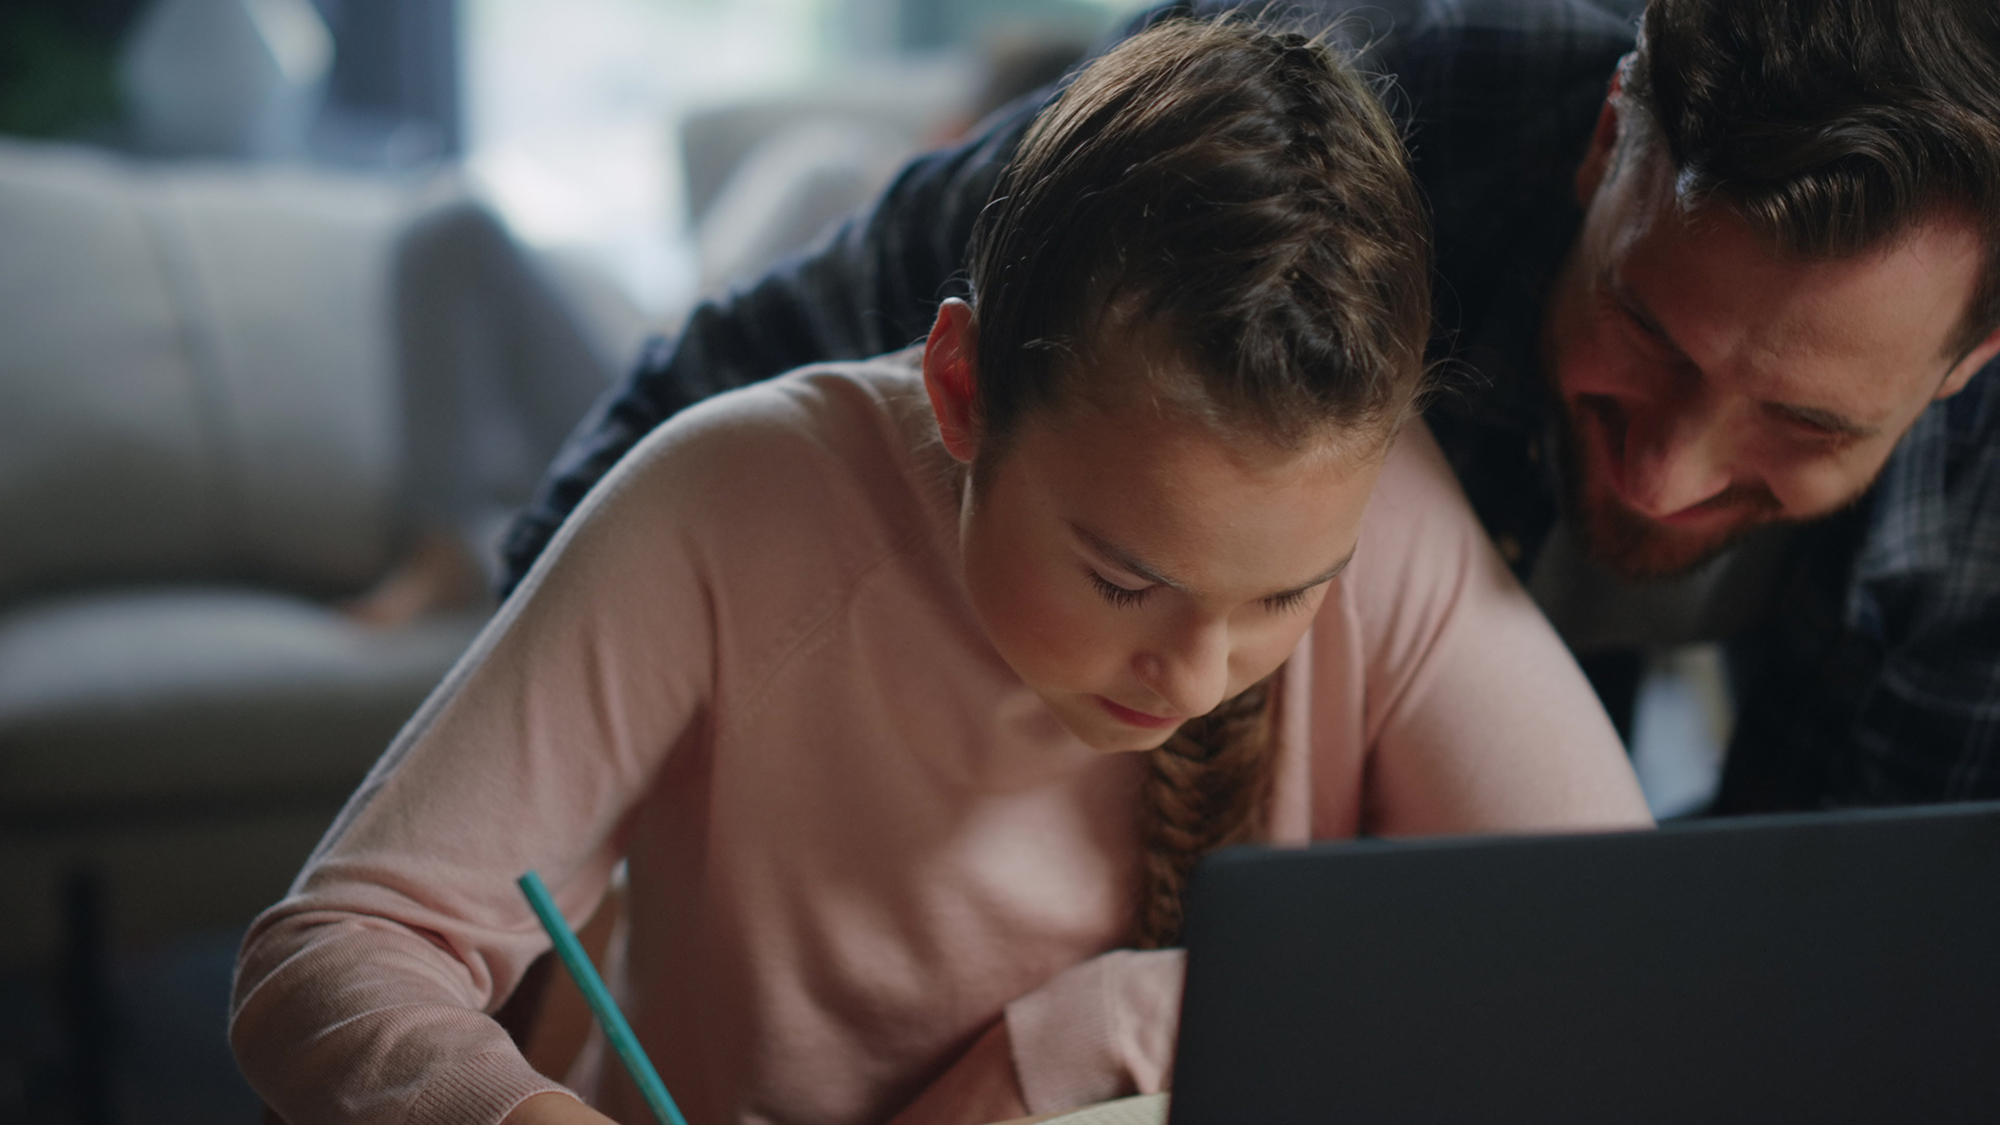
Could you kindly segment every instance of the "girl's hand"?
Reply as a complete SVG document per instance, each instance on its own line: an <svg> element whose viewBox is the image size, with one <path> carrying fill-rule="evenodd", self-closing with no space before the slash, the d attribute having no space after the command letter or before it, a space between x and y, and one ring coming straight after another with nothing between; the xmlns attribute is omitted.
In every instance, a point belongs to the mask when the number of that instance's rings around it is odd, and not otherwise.
<svg viewBox="0 0 2000 1125"><path fill-rule="evenodd" d="M502 1125L617 1125L611 1119L595 1111L572 1096L551 1091L534 1095L521 1103L503 1119Z"/></svg>
<svg viewBox="0 0 2000 1125"><path fill-rule="evenodd" d="M1000 1020L976 1041L957 1062L891 1121L890 1125L981 1125L1028 1116L1017 1082L1005 1020ZM546 1091L526 1099L503 1119L502 1125L613 1125L617 1123L568 1095Z"/></svg>

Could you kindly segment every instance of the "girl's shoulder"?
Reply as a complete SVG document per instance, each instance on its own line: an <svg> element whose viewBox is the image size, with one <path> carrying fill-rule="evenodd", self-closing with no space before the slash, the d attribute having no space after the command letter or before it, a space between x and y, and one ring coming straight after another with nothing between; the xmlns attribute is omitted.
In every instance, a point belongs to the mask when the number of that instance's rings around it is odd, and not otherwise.
<svg viewBox="0 0 2000 1125"><path fill-rule="evenodd" d="M1344 579L1353 592L1367 632L1374 639L1401 632L1420 620L1434 625L1455 614L1475 607L1474 603L1496 594L1510 594L1514 583L1474 513L1453 471L1421 418L1411 420L1392 445L1364 519L1359 549Z"/></svg>
<svg viewBox="0 0 2000 1125"><path fill-rule="evenodd" d="M702 401L655 429L608 475L590 505L642 509L677 526L681 532L744 550L778 549L781 539L795 549L810 542L835 551L879 546L884 536L899 538L942 517L935 443L915 349L868 360L812 365Z"/></svg>
<svg viewBox="0 0 2000 1125"><path fill-rule="evenodd" d="M661 424L630 452L627 458L644 464L662 460L679 463L716 462L746 466L820 456L848 459L870 454L895 457L897 446L907 444L914 422L928 420L919 364L920 348L865 360L812 364L702 400ZM921 418L910 417L920 407L925 410Z"/></svg>
<svg viewBox="0 0 2000 1125"><path fill-rule="evenodd" d="M1453 471L1422 416L1412 419L1395 438L1386 456L1381 477L1365 518L1369 527L1401 534L1412 532L1425 525L1437 525L1434 530L1460 531L1477 523Z"/></svg>

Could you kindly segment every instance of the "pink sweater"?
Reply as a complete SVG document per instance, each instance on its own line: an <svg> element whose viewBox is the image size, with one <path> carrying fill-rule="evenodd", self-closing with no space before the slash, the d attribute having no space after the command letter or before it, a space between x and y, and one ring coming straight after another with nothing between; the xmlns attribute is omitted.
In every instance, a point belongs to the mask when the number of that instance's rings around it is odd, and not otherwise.
<svg viewBox="0 0 2000 1125"><path fill-rule="evenodd" d="M232 1038L252 1084L290 1122L495 1122L529 1094L550 1089L489 1017L547 944L513 882L536 868L574 924L592 912L621 857L629 863L629 946L612 986L690 1122L878 1122L895 1113L1003 1016L1026 1104L1041 1112L1166 1081L1180 968L1175 954L1106 954L1126 941L1136 887L1138 755L1094 753L1063 730L990 648L958 578L957 507L913 360L907 353L863 364L812 368L702 404L658 430L616 469L368 777L284 899L250 930L239 964ZM1359 551L1292 658L1269 835L1279 842L1383 834L1644 824L1645 810L1614 733L1562 646L1493 553L1425 429L1413 424L1395 446L1366 516ZM570 1076L593 1104L630 1123L646 1114L613 1060Z"/></svg>

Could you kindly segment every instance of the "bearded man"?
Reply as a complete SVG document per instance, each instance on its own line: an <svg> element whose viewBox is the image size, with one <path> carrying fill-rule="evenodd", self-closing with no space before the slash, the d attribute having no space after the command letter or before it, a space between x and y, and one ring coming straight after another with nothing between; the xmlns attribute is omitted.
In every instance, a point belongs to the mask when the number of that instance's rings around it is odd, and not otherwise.
<svg viewBox="0 0 2000 1125"><path fill-rule="evenodd" d="M1443 0L1358 4L1319 5L1364 52L1401 119L1436 219L1437 357L1456 377L1425 415L1498 549L1579 652L1726 637L1739 713L1716 809L1734 812L2000 797L2000 377L1986 368L2000 350L2000 6L1974 0L1653 0L1640 21L1582 0ZM588 416L508 543L511 581L517 581L591 483L652 426L693 400L812 361L880 354L920 339L942 297L965 295L956 280L972 221L1042 96L995 116L971 142L913 162L869 213L841 227L815 252L696 312L678 341L655 341L635 372ZM1212 7L1178 5L1146 14L1143 22Z"/></svg>

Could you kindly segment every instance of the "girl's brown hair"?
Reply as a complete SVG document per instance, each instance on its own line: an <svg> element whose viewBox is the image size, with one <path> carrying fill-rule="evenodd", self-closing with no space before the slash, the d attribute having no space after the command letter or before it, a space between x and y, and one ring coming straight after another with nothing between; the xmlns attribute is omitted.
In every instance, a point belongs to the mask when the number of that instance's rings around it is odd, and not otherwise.
<svg viewBox="0 0 2000 1125"><path fill-rule="evenodd" d="M1428 224L1396 129L1367 83L1319 39L1238 17L1163 22L1127 40L1088 67L1033 124L974 229L970 270L977 318L977 412L982 437L972 485L978 489L1026 415L1090 390L1097 348L1136 341L1178 362L1153 365L1145 392L1234 436L1254 437L1285 450L1334 435L1345 449L1372 454L1413 411L1423 387L1429 300ZM1186 876L1202 853L1260 835L1270 784L1278 674L1179 729L1153 756L1145 791L1147 856L1136 926L1142 948L1176 942Z"/></svg>

